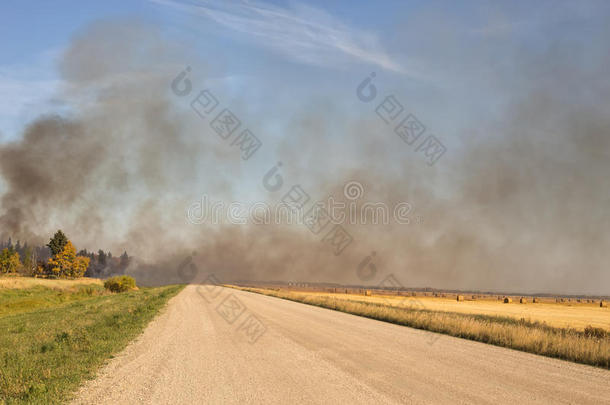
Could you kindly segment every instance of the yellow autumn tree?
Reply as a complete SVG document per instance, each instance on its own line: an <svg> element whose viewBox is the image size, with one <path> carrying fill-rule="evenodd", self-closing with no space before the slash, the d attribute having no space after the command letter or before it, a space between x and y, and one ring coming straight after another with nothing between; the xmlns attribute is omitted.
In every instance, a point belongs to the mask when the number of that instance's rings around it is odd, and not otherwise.
<svg viewBox="0 0 610 405"><path fill-rule="evenodd" d="M90 262L90 258L88 257L80 256L76 256L73 268L73 273L72 277L83 277L88 267Z"/></svg>
<svg viewBox="0 0 610 405"><path fill-rule="evenodd" d="M0 273L12 273L16 272L21 266L20 258L19 254L11 249L4 248L0 254Z"/></svg>
<svg viewBox="0 0 610 405"><path fill-rule="evenodd" d="M76 255L76 249L69 239L61 251L48 260L48 269L53 276L60 277L69 277L74 278L83 276L89 264L90 258Z"/></svg>

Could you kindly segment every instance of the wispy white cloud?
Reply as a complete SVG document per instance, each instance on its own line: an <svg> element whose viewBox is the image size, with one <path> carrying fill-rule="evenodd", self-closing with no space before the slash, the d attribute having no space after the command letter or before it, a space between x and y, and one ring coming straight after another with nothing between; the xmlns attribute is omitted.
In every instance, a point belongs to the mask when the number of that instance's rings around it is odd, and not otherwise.
<svg viewBox="0 0 610 405"><path fill-rule="evenodd" d="M394 72L407 73L404 68L385 52L374 34L356 29L347 25L323 10L298 3L293 3L291 9L256 1L225 1L212 3L205 0L150 0L155 3L171 7L186 13L210 19L240 35L246 40L253 41L259 45L272 49L294 60L313 65L333 67L338 67L351 62L369 63Z"/></svg>

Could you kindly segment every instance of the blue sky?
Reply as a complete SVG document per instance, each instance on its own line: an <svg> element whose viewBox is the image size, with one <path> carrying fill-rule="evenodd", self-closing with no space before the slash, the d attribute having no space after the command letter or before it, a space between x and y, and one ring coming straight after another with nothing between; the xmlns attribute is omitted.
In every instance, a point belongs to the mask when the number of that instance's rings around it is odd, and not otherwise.
<svg viewBox="0 0 610 405"><path fill-rule="evenodd" d="M167 37L186 46L204 60L217 59L221 64L212 68L235 81L247 81L250 86L266 86L274 77L295 78L293 93L302 97L340 93L371 71L377 70L387 88L412 100L428 120L436 121L439 130L446 131L462 124L460 117L493 112L496 103L485 102L471 108L458 101L465 90L482 97L498 90L496 73L510 58L510 53L522 48L549 47L549 33L574 34L587 26L593 29L604 22L603 2L538 2L534 7L528 2L511 2L509 6L489 1L469 1L457 6L453 1L324 2L240 1L226 2L167 0L99 1L5 1L0 4L0 85L4 94L0 108L0 131L6 140L17 136L22 127L39 113L56 111L58 102L53 99L61 82L56 63L73 36L97 20L130 19L144 21L158 26ZM493 73L485 65L492 60L496 65ZM479 50L470 55L469 44ZM459 58L458 64L442 59ZM454 113L456 103L461 111Z"/></svg>
<svg viewBox="0 0 610 405"><path fill-rule="evenodd" d="M462 104L459 113L450 113L465 90L481 97L498 91L496 74L510 59L511 53L523 48L548 47L553 34L576 35L585 27L593 30L605 21L605 6L600 2L538 2L533 6L528 2L512 2L508 5L489 1L469 1L457 6L454 1L322 2L243 1L225 2L168 0L100 1L5 1L0 4L0 85L4 94L0 110L0 130L5 138L15 137L23 126L41 112L54 111L53 97L60 82L57 61L73 35L97 20L131 19L149 22L159 27L168 38L187 45L195 53L208 60L210 55L220 55L222 76L246 79L250 85L268 82L278 75L301 78L293 81L296 93L326 94L345 91L342 87L354 82L371 70L379 70L386 86L396 92L407 92L428 120L436 120L439 130L446 131L461 125L460 116L493 112L494 102L485 102L470 109ZM490 72L484 64L496 63L495 72ZM470 55L469 45L479 50ZM437 109L437 116L426 111ZM458 58L460 63L450 60L442 58Z"/></svg>

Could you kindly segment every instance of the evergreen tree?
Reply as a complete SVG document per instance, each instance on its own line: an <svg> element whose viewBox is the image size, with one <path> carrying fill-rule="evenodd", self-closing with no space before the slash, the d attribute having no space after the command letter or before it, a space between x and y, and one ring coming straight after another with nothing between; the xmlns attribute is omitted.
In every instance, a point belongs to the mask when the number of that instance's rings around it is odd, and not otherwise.
<svg viewBox="0 0 610 405"><path fill-rule="evenodd" d="M129 263L129 257L126 251L124 251L124 252L120 257L120 269L123 271L128 267Z"/></svg>
<svg viewBox="0 0 610 405"><path fill-rule="evenodd" d="M47 245L51 251L51 254L54 256L62 252L63 252L64 246L68 243L68 239L64 233L59 229L55 234L50 240Z"/></svg>
<svg viewBox="0 0 610 405"><path fill-rule="evenodd" d="M97 259L98 264L102 267L105 267L106 265L106 253L102 250L100 249L98 252L98 261Z"/></svg>

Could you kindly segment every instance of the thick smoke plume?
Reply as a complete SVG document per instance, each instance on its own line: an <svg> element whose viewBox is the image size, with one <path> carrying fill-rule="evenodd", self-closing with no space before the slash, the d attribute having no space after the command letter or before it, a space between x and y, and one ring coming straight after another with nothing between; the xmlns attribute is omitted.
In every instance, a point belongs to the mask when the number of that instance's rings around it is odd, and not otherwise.
<svg viewBox="0 0 610 405"><path fill-rule="evenodd" d="M0 232L4 235L40 243L59 227L80 247L98 247L128 251L140 260L130 271L149 284L182 281L185 256L191 255L200 277L212 272L221 280L286 280L362 283L355 269L373 251L378 274L368 282L375 284L391 272L406 286L536 292L608 293L610 203L610 128L608 87L601 70L610 61L600 55L599 71L591 72L560 52L549 51L543 60L524 54L518 59L525 73L511 104L498 119L480 121L469 131L453 134L459 140L433 168L414 155L398 151L401 140L380 131L378 117L341 113L328 99L324 111L314 106L296 111L281 141L264 143L272 160L244 162L215 135L203 131L192 110L178 104L169 87L172 80L183 68L187 52L165 40L153 27L131 23L98 23L79 34L64 54L60 68L65 85L61 92L68 111L60 116L44 116L30 124L18 140L0 146L0 169L5 186L1 202ZM303 225L195 225L186 223L184 210L204 192L227 201L243 197L245 189L276 203L291 184L301 184L316 200L331 196L346 203L342 185L354 179L365 187L364 201L381 201L390 206L407 201L414 207L410 225L345 225L355 241L338 257ZM278 159L283 162L282 175L288 181L283 192L271 193L262 187L262 177Z"/></svg>

